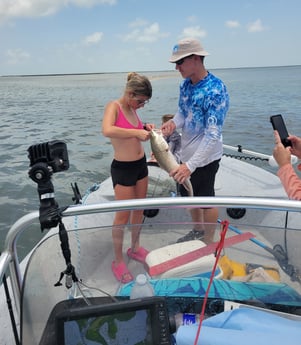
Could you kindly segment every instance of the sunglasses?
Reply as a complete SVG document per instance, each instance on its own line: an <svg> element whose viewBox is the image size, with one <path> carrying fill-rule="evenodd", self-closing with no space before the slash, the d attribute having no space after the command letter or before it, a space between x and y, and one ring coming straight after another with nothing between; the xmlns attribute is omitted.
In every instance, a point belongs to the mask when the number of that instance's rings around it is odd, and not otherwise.
<svg viewBox="0 0 301 345"><path fill-rule="evenodd" d="M144 105L150 102L148 101L150 100L142 100L135 97L134 96L134 100L140 105Z"/></svg>
<svg viewBox="0 0 301 345"><path fill-rule="evenodd" d="M178 66L183 64L185 60L186 59L191 57L194 55L189 55L191 56L187 56L175 62L176 66L177 64Z"/></svg>

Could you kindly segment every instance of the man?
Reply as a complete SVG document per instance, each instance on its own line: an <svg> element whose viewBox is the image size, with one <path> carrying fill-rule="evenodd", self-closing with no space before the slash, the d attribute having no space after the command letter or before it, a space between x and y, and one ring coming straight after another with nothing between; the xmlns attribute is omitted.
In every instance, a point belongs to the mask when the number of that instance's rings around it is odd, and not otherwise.
<svg viewBox="0 0 301 345"><path fill-rule="evenodd" d="M180 158L182 164L176 169L169 174L180 184L190 177L194 192L194 196L215 196L214 188L215 178L223 152L222 129L229 106L229 98L226 87L222 81L206 70L203 58L209 54L197 39L189 38L179 41L174 47L169 61L175 64L176 68L181 74L184 79L180 85L180 92L177 112L174 118L163 124L161 128L163 135L169 135L176 129L181 129L182 133ZM218 215L218 208L190 209L192 220L195 224L195 228L183 237L179 238L177 242L201 239L208 244L213 241ZM187 196L186 191L181 184L180 190L181 196Z"/></svg>

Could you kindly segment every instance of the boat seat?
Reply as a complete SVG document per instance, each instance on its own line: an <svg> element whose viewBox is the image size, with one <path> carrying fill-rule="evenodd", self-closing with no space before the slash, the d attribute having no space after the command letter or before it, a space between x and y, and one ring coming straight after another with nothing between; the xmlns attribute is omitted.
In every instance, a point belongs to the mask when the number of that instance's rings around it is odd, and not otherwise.
<svg viewBox="0 0 301 345"><path fill-rule="evenodd" d="M198 275L203 275L210 276L212 270L215 262L215 256L212 254L201 256L196 256L187 257L186 254L192 253L196 250L207 247L203 241L198 240L186 241L188 242L177 243L162 247L151 251L148 254L145 261L148 267L148 271L149 275L156 279L163 278L188 277ZM215 278L223 276L220 267L217 271ZM172 261L172 264L167 264Z"/></svg>

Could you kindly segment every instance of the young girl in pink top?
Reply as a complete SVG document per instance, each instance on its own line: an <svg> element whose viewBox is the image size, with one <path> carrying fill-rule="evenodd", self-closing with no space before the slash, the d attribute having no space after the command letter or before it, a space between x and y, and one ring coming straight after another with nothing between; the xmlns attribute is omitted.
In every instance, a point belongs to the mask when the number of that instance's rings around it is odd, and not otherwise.
<svg viewBox="0 0 301 345"><path fill-rule="evenodd" d="M275 146L273 151L273 155L275 159L279 166L277 174L281 181L287 194L290 199L301 200L301 181L294 169L291 163L291 153L301 159L301 138L294 136L289 136L288 138L292 143L292 147L284 147L277 131L274 131L275 142ZM301 166L299 164L298 169L301 170Z"/></svg>
<svg viewBox="0 0 301 345"><path fill-rule="evenodd" d="M111 174L114 190L116 200L122 200L146 197L148 181L148 171L144 149L142 143L150 138L149 132L154 126L149 124L144 126L139 118L136 111L147 103L152 96L152 87L150 81L146 77L136 73L130 73L127 78L127 82L124 93L121 97L108 103L105 109L102 124L102 131L103 135L110 138L114 151L114 158L111 165ZM131 224L141 224L143 217L143 210L129 211L121 211L116 213L112 229L112 235L115 259L113 260L111 268L115 278L123 283L130 282L134 278L128 269L123 257L123 245L124 227L130 221ZM131 240L131 247L127 251L127 256L133 259L144 263L148 251L140 245L139 241L140 225L132 227Z"/></svg>

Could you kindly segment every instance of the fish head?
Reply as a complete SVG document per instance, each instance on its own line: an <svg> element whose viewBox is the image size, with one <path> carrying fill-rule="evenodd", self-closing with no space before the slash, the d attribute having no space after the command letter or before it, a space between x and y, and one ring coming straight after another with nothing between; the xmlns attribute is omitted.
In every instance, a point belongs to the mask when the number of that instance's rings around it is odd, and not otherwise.
<svg viewBox="0 0 301 345"><path fill-rule="evenodd" d="M164 151L169 149L169 148L168 144L164 138L161 130L153 129L150 132L150 136L151 146L156 149L160 151Z"/></svg>
<svg viewBox="0 0 301 345"><path fill-rule="evenodd" d="M152 129L150 132L150 137L154 138L158 138L158 136L162 135L162 131L159 129Z"/></svg>

